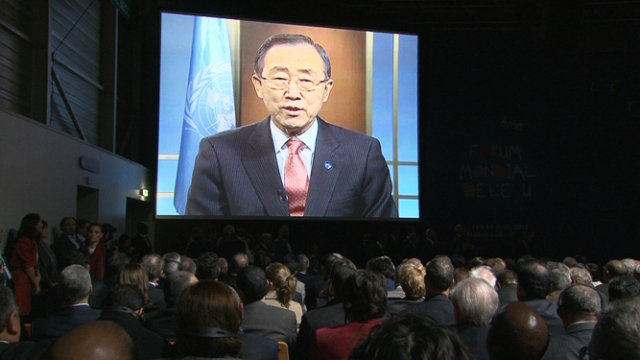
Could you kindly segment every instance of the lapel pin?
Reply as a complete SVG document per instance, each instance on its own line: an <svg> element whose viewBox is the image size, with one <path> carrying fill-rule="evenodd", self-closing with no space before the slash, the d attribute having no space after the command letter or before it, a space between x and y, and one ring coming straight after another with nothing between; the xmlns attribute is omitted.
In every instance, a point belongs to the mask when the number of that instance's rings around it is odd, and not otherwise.
<svg viewBox="0 0 640 360"><path fill-rule="evenodd" d="M333 166L331 162L329 161L325 161L324 165L327 170L331 169Z"/></svg>

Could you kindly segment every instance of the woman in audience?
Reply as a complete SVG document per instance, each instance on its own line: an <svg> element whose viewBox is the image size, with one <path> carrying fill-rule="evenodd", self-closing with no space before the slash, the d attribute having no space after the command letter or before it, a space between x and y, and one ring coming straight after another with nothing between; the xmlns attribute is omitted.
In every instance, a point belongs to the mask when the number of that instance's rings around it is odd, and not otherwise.
<svg viewBox="0 0 640 360"><path fill-rule="evenodd" d="M292 301L295 295L297 284L297 279L290 271L288 267L280 263L273 263L266 268L266 273L269 284L269 291L266 296L266 303L273 306L277 306L291 310L296 314L296 319L298 327L299 327L303 314L302 306L298 302Z"/></svg>
<svg viewBox="0 0 640 360"><path fill-rule="evenodd" d="M106 258L107 250L105 244L101 241L103 236L101 224L96 223L92 223L88 229L86 243L82 250L84 254L90 257L90 271L92 280L97 280L101 282L104 280L105 269L106 265Z"/></svg>
<svg viewBox="0 0 640 360"><path fill-rule="evenodd" d="M148 290L149 284L148 275L146 271L140 264L136 263L131 263L123 266L119 271L117 280L115 285L126 284L132 284L136 285L141 288L145 298L145 307L152 305L152 303L148 295Z"/></svg>
<svg viewBox="0 0 640 360"><path fill-rule="evenodd" d="M185 289L177 303L176 316L178 327L177 336L175 344L179 359L183 359L195 357L206 359L229 359L242 358L244 354L242 343L238 338L237 334L240 329L242 318L241 308L237 306L232 288L223 283L212 280L204 280Z"/></svg>
<svg viewBox="0 0 640 360"><path fill-rule="evenodd" d="M38 268L38 244L42 237L42 228L43 224L39 215L31 212L23 217L17 236L17 241L13 250L10 262L11 269L15 291L16 300L20 310L20 315L25 316L30 315L32 309L31 296L40 293L40 283L41 277Z"/></svg>

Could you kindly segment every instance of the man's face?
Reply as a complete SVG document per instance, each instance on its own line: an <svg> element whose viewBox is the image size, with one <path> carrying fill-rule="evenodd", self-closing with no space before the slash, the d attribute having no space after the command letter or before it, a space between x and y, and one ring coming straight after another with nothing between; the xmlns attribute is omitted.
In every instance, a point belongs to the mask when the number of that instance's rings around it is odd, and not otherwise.
<svg viewBox="0 0 640 360"><path fill-rule="evenodd" d="M71 219L66 219L63 223L61 228L62 232L68 235L74 235L76 231L76 224L75 220Z"/></svg>
<svg viewBox="0 0 640 360"><path fill-rule="evenodd" d="M312 124L322 107L323 103L327 101L333 86L333 80L319 83L325 79L324 62L314 46L307 44L298 45L278 45L268 50L264 59L264 67L261 74L255 74L252 78L257 95L262 100L278 128L291 135L303 134ZM266 80L259 77L271 79L286 79L291 80L287 90L276 90L270 87ZM303 80L309 80L318 85L309 91L302 91L297 84L296 79Z"/></svg>
<svg viewBox="0 0 640 360"><path fill-rule="evenodd" d="M88 231L90 224L91 223L86 223L80 227L77 228L77 233L84 237L85 238L87 237Z"/></svg>

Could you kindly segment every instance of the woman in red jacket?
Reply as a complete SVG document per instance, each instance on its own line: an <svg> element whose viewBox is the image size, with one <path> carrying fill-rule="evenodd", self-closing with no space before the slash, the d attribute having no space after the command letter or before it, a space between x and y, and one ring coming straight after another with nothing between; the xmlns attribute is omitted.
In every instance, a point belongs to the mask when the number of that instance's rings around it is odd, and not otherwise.
<svg viewBox="0 0 640 360"><path fill-rule="evenodd" d="M38 268L38 244L42 237L42 228L43 224L39 215L31 212L23 217L17 236L17 241L10 262L17 304L20 308L20 316L30 315L32 307L31 300L31 296L40 293L40 276Z"/></svg>

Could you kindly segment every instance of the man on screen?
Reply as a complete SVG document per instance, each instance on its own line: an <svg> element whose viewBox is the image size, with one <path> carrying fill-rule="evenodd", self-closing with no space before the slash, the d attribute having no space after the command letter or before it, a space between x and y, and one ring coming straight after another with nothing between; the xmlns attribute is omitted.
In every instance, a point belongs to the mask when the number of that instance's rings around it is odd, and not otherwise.
<svg viewBox="0 0 640 360"><path fill-rule="evenodd" d="M333 87L330 60L324 49L305 35L280 34L268 38L258 50L254 64L253 84L257 95L271 115L261 122L205 138L201 142L195 166L186 209L188 215L296 216L397 217L398 211L391 194L392 188L388 166L382 154L379 141L371 137L329 124L317 116L323 105L328 99Z"/></svg>

